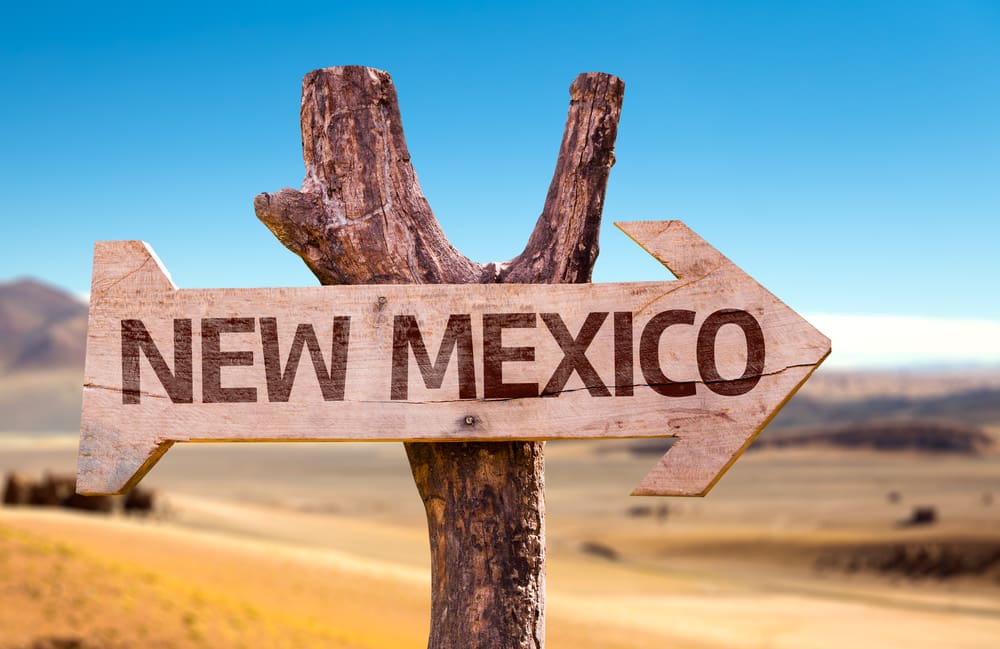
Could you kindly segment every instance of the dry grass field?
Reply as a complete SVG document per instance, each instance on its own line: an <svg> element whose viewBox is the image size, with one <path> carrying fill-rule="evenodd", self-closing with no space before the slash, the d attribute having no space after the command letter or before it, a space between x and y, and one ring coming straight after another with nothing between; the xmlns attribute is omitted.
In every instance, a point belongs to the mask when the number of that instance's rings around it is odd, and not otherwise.
<svg viewBox="0 0 1000 649"><path fill-rule="evenodd" d="M744 456L706 499L639 499L626 496L654 458L633 453L624 442L550 443L547 451L548 647L679 648L996 647L1000 641L1000 455L979 457L806 449L758 451ZM399 444L331 445L180 445L171 450L143 483L158 488L163 510L151 519L139 519L22 508L0 508L0 645L1 649L176 647L424 647L429 613L427 544L422 511ZM73 470L75 440L20 441L10 437L0 443L0 468L39 474L45 469ZM935 525L903 526L916 506L936 508Z"/></svg>

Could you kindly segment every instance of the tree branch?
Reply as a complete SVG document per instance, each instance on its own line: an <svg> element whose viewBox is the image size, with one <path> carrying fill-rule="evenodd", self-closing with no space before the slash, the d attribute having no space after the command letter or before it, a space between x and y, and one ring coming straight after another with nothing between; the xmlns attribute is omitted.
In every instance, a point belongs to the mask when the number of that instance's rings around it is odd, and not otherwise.
<svg viewBox="0 0 1000 649"><path fill-rule="evenodd" d="M598 238L606 188L610 170L614 163L614 149L625 84L616 77L601 73L580 74L570 87L571 102L556 167L542 212L523 252L507 264L498 281L513 283L589 283L598 252Z"/></svg>
<svg viewBox="0 0 1000 649"><path fill-rule="evenodd" d="M405 144L395 90L388 73L368 68L346 67L312 71L303 80L301 119L306 176L300 191L288 189L255 197L255 213L285 246L301 257L323 284L402 283L589 282L596 255L601 214L623 95L623 82L607 74L580 74L570 88L571 103L556 168L541 215L523 252L506 265L478 264L464 257L448 242L421 191ZM432 618L428 649L512 647L538 649L544 646L544 456L541 442L487 442L483 443L410 443L405 445L414 479L426 509L432 550Z"/></svg>
<svg viewBox="0 0 1000 649"><path fill-rule="evenodd" d="M315 70L304 77L301 110L305 178L300 191L289 189L258 195L253 203L258 217L285 246L301 257L323 284L392 283L475 283L479 282L570 283L589 281L597 254L600 219L613 152L624 87L620 79L603 73L580 74L570 87L571 103L557 163L542 212L523 252L499 269L493 264L478 264L461 255L447 240L421 190L406 145L394 86L387 73L369 68L350 66Z"/></svg>
<svg viewBox="0 0 1000 649"><path fill-rule="evenodd" d="M323 284L436 283L479 283L484 267L465 258L447 240L422 193L404 139L396 92L387 72L357 66L318 69L304 76L300 117L306 174L300 192L285 188L276 194L259 194L253 203L258 216L291 251L300 256Z"/></svg>

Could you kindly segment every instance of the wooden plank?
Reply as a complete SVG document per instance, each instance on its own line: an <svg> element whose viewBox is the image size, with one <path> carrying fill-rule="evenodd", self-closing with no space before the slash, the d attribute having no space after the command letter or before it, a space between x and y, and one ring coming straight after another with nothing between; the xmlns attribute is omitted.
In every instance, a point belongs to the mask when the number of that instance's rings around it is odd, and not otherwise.
<svg viewBox="0 0 1000 649"><path fill-rule="evenodd" d="M172 443L227 441L445 441L643 437L680 437L634 494L703 495L830 352L830 341L679 221L617 223L628 235L676 274L677 281L603 284L354 285L333 287L187 290L175 288L153 252L143 242L103 242L96 244L88 337L78 478L80 493L117 493L136 483Z"/></svg>

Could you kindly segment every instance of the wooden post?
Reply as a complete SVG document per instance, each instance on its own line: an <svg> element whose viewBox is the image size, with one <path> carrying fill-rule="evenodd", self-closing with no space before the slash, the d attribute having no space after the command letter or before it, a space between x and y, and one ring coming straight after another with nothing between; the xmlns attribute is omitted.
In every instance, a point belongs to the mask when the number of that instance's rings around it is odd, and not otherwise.
<svg viewBox="0 0 1000 649"><path fill-rule="evenodd" d="M523 252L506 264L479 264L464 257L447 240L422 193L404 139L396 92L388 73L370 68L351 66L314 70L303 78L301 125L306 174L300 191L288 189L258 195L254 202L256 214L285 246L301 257L323 284L444 283L588 283L597 256L600 221L624 90L621 79L602 73L580 74L570 87L571 104L555 171L541 214ZM543 442L483 442L479 443L407 443L406 450L415 481L427 513L432 559L432 606L429 648L540 648L544 646L544 578L545 551ZM484 234L494 225L483 223Z"/></svg>

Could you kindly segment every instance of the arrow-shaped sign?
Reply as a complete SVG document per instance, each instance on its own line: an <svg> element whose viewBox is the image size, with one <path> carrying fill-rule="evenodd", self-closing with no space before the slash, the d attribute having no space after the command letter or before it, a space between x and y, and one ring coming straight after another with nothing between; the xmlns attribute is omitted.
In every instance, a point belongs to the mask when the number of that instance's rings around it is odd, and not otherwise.
<svg viewBox="0 0 1000 649"><path fill-rule="evenodd" d="M601 284L374 285L247 289L176 289L150 247L139 241L100 242L96 245L90 308L77 488L82 494L118 493L133 486L175 442L258 441L455 441L679 437L633 493L639 495L704 495L830 352L830 341L678 220L615 224L678 277L678 281Z"/></svg>

